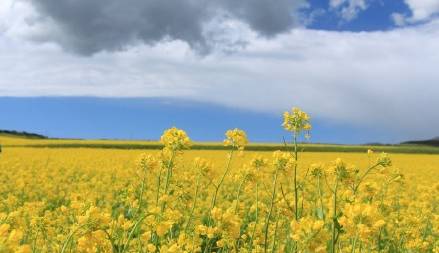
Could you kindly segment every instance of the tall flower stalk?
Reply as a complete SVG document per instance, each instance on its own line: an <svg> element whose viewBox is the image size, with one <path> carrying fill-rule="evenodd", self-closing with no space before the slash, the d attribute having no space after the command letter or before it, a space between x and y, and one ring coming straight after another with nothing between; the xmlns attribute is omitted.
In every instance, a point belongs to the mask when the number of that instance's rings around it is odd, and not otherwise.
<svg viewBox="0 0 439 253"><path fill-rule="evenodd" d="M211 202L211 206L210 210L211 212L216 205L217 199L220 189L223 184L225 179L229 172L231 167L231 163L235 150L238 150L241 154L248 143L247 135L244 130L238 129L234 129L232 130L228 130L225 135L227 137L224 141L224 146L229 146L232 148L229 152L225 170L219 182L215 186L215 191Z"/></svg>
<svg viewBox="0 0 439 253"><path fill-rule="evenodd" d="M272 193L270 201L270 205L268 213L266 219L265 225L264 242L264 252L266 253L268 248L268 238L270 221L272 214L274 206L276 195L277 184L279 171L280 167L276 167L273 182L273 186Z"/></svg>
<svg viewBox="0 0 439 253"><path fill-rule="evenodd" d="M303 133L306 139L310 138L310 132L311 128L310 119L309 115L298 108L294 107L290 112L285 112L283 116L284 116L284 121L282 125L284 129L292 133L293 137L292 139L293 145L294 161L295 159L294 170L294 191L295 213L295 219L298 220L299 218L299 212L298 201L299 197L298 188L297 178L298 162L298 139Z"/></svg>
<svg viewBox="0 0 439 253"><path fill-rule="evenodd" d="M164 156L162 163L166 170L166 176L164 190L163 195L167 196L169 191L169 187L173 173L174 165L175 167L174 161L176 157L183 149L188 149L191 145L191 141L186 132L180 129L174 127L164 131L164 132L160 140L164 147L162 151L162 155ZM163 202L161 208L162 213L166 206L166 202ZM158 182L158 193L160 190L160 181L161 179L159 175Z"/></svg>
<svg viewBox="0 0 439 253"><path fill-rule="evenodd" d="M139 195L138 206L138 211L136 212L140 213L141 210L143 205L143 196L146 189L146 182L148 174L151 171L155 171L158 166L157 160L151 155L147 154L141 154L138 160L137 171L138 174L141 179L141 183Z"/></svg>
<svg viewBox="0 0 439 253"><path fill-rule="evenodd" d="M252 252L253 248L254 239L256 232L257 227L259 220L259 181L261 178L261 174L262 170L266 168L268 165L268 160L263 158L263 157L258 156L253 159L250 163L250 172L248 176L251 183L255 184L255 217L253 229L251 233L251 236L249 246L249 252Z"/></svg>
<svg viewBox="0 0 439 253"><path fill-rule="evenodd" d="M185 229L185 233L187 233L187 231L192 221L194 213L197 203L200 185L200 181L202 173L199 167L198 168L199 164L198 161L200 160L196 158L195 165L196 168L198 172L196 178L196 182L195 191L193 199L193 203L189 216Z"/></svg>
<svg viewBox="0 0 439 253"><path fill-rule="evenodd" d="M274 157L273 163L275 171L274 170L273 185L271 195L270 204L267 215L265 224L264 245L264 252L267 252L268 248L268 241L269 227L273 210L275 204L278 181L278 176L280 171L284 171L294 166L295 161L291 154L285 152L277 151L273 153L273 159Z"/></svg>

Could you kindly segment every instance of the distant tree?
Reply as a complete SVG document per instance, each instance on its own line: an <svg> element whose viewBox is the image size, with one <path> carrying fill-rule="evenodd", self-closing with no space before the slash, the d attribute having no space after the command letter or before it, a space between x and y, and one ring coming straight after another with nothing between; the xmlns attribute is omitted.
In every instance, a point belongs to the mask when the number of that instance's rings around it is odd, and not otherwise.
<svg viewBox="0 0 439 253"><path fill-rule="evenodd" d="M28 138L39 139L47 139L48 137L43 135L32 133L27 132L23 131L22 132L11 130L1 130L0 128L0 134L7 134L24 137Z"/></svg>

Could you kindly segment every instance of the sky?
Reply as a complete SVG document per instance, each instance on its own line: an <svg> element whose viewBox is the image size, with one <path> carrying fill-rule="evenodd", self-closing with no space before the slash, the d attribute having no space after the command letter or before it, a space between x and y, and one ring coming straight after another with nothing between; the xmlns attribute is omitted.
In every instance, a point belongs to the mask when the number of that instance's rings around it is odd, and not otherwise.
<svg viewBox="0 0 439 253"><path fill-rule="evenodd" d="M166 0L95 0L1 0L0 5L0 129L11 129L42 133L53 137L157 139L163 129L174 125L186 129L196 140L220 140L226 128L240 127L248 131L251 139L257 141L278 141L286 134L280 127L282 112L296 105L309 112L313 120L313 142L352 143L382 142L391 143L414 139L428 139L439 135L439 84L439 0L276 0Z"/></svg>

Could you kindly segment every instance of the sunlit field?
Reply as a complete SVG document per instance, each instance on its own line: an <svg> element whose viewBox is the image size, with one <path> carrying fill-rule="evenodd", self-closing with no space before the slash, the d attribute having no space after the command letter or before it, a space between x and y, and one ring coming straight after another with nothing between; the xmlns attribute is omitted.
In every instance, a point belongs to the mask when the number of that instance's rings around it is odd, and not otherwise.
<svg viewBox="0 0 439 253"><path fill-rule="evenodd" d="M163 150L126 150L118 149L5 147L0 157L0 252L314 252L439 252L439 156L430 154L387 154L373 151L357 153L313 152L301 152L294 140L288 143L288 151L280 152L246 151L247 138L244 132L237 129L227 132L224 143L227 150L190 150L190 141L185 132L174 128L166 131L162 137ZM285 120L284 127L298 138L310 130L307 116L299 111L294 111Z"/></svg>

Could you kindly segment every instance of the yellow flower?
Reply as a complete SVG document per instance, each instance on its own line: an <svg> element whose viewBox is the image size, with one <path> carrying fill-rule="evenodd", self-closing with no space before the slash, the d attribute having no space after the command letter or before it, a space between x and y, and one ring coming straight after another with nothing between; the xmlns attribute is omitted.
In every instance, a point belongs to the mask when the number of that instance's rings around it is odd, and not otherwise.
<svg viewBox="0 0 439 253"><path fill-rule="evenodd" d="M378 164L384 167L388 167L392 165L392 162L387 153L381 153L381 154L377 160L377 164Z"/></svg>
<svg viewBox="0 0 439 253"><path fill-rule="evenodd" d="M168 149L175 151L179 151L180 150L189 148L191 145L191 141L185 131L182 130L174 127L167 130L165 130L160 140L163 145Z"/></svg>
<svg viewBox="0 0 439 253"><path fill-rule="evenodd" d="M272 153L273 159L273 165L277 167L276 168L283 170L289 169L293 167L295 163L295 160L293 155L289 152L276 151Z"/></svg>
<svg viewBox="0 0 439 253"><path fill-rule="evenodd" d="M196 157L193 162L195 170L200 173L204 176L211 176L212 172L212 167L213 167L212 163L205 159L204 158Z"/></svg>
<svg viewBox="0 0 439 253"><path fill-rule="evenodd" d="M151 171L155 170L158 166L158 162L157 161L151 154L143 153L139 156L137 163L138 169L138 170L142 172Z"/></svg>
<svg viewBox="0 0 439 253"><path fill-rule="evenodd" d="M373 204L357 203L351 204L346 204L343 210L343 215L340 219L339 222L343 227L346 232L346 235L350 237L354 237L358 235L360 239L363 243L372 244L373 242L370 238L374 235L378 235L379 231L386 223L383 219L380 213L377 205Z"/></svg>
<svg viewBox="0 0 439 253"><path fill-rule="evenodd" d="M168 249L167 252L172 253L180 252L179 251L179 249L177 243L172 244Z"/></svg>
<svg viewBox="0 0 439 253"><path fill-rule="evenodd" d="M212 218L216 220L220 220L222 217L222 210L216 207L214 207L211 212Z"/></svg>
<svg viewBox="0 0 439 253"><path fill-rule="evenodd" d="M202 235L206 235L207 231L207 227L203 225L198 225L197 227L196 225L195 231L197 234Z"/></svg>
<svg viewBox="0 0 439 253"><path fill-rule="evenodd" d="M373 227L376 229L378 229L384 226L386 223L383 219L381 219L377 221L373 224Z"/></svg>
<svg viewBox="0 0 439 253"><path fill-rule="evenodd" d="M310 119L309 115L298 108L294 107L291 111L292 112L285 112L283 116L284 120L282 126L283 126L285 130L292 132L297 136L302 132L304 131L307 133L304 137L309 137L309 133L312 127L310 123Z"/></svg>
<svg viewBox="0 0 439 253"><path fill-rule="evenodd" d="M88 237L90 236L83 236L78 239L77 246L80 251L86 251L86 252L90 250L93 246L92 240Z"/></svg>
<svg viewBox="0 0 439 253"><path fill-rule="evenodd" d="M28 244L19 246L15 252L16 253L31 253L32 251L32 247L31 249L30 245L26 245Z"/></svg>
<svg viewBox="0 0 439 253"><path fill-rule="evenodd" d="M0 237L5 237L7 235L10 228L10 225L8 224L1 224L0 227Z"/></svg>
<svg viewBox="0 0 439 253"><path fill-rule="evenodd" d="M217 228L213 227L209 227L208 226L207 231L206 233L208 238L210 239L214 238L217 231Z"/></svg>
<svg viewBox="0 0 439 253"><path fill-rule="evenodd" d="M148 252L156 252L157 249L155 245L150 243L147 245L147 248Z"/></svg>
<svg viewBox="0 0 439 253"><path fill-rule="evenodd" d="M224 145L227 146L231 146L240 150L244 150L245 147L248 143L247 135L246 135L245 131L236 128L232 130L228 130L225 135L226 135L226 139L224 141Z"/></svg>
<svg viewBox="0 0 439 253"><path fill-rule="evenodd" d="M269 161L261 156L257 156L250 161L251 167L257 170L260 170L262 168L267 167Z"/></svg>
<svg viewBox="0 0 439 253"><path fill-rule="evenodd" d="M8 242L14 245L18 244L19 242L23 237L23 232L19 230L14 229L14 231L13 229L9 235Z"/></svg>
<svg viewBox="0 0 439 253"><path fill-rule="evenodd" d="M291 238L299 245L301 249L306 249L308 250L303 252L323 252L322 249L326 249L326 244L329 237L328 232L324 228L325 223L321 220L316 219L312 217L306 216L308 217L302 217L299 221L293 220L290 225L292 233Z"/></svg>
<svg viewBox="0 0 439 253"><path fill-rule="evenodd" d="M159 223L161 224L158 224L156 229L157 235L161 237L165 235L169 229L169 225L164 223Z"/></svg>
<svg viewBox="0 0 439 253"><path fill-rule="evenodd" d="M222 240L218 240L216 243L219 248L221 248L225 246L226 245L225 240L221 239Z"/></svg>

